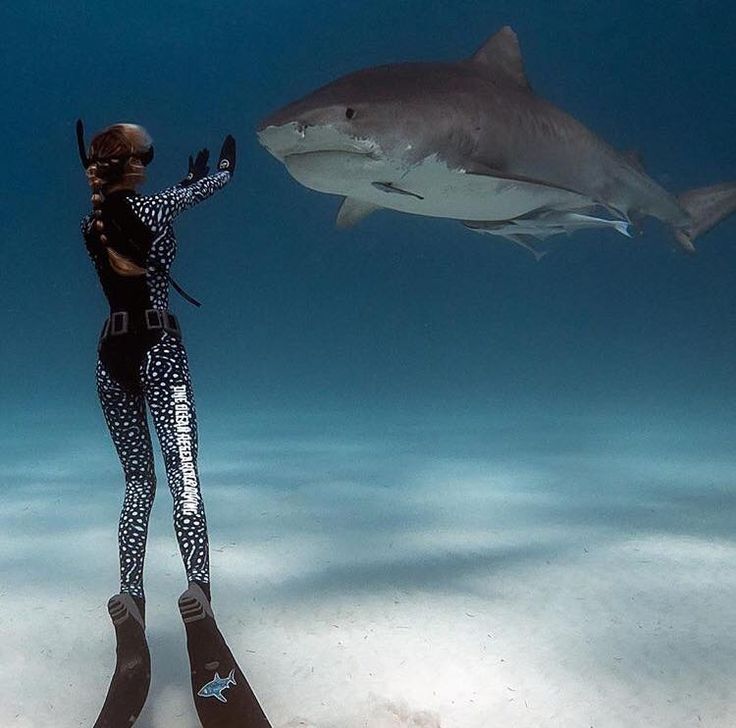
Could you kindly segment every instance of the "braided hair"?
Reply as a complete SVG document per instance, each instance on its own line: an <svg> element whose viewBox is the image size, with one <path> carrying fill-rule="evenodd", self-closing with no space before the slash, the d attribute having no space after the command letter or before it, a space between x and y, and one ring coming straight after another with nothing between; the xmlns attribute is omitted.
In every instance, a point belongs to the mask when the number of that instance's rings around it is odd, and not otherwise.
<svg viewBox="0 0 736 728"><path fill-rule="evenodd" d="M127 123L119 123L108 127L94 137L91 142L88 155L89 161L86 171L88 182L92 190L91 200L93 209L94 223L101 244L105 246L110 264L115 272L124 276L136 276L145 275L145 270L107 245L108 240L105 230L101 207L106 193L112 188L133 188L145 179L145 159L152 151L152 140L147 131L141 126Z"/></svg>

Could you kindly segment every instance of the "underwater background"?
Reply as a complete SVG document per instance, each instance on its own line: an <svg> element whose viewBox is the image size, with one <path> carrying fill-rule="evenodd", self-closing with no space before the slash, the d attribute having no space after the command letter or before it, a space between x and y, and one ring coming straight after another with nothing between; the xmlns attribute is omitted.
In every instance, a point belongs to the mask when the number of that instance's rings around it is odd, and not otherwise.
<svg viewBox="0 0 736 728"><path fill-rule="evenodd" d="M505 23L516 29L533 89L577 118L618 149L641 149L649 174L673 192L736 179L736 63L733 58L736 12L729 2L386 2L39 2L29 0L1 6L0 91L4 108L0 394L0 726L88 726L95 720L114 664L114 641L104 604L117 589L116 535L123 480L95 395L96 340L107 309L78 230L90 196L77 156L73 122L84 117L89 134L115 121L138 121L151 132L157 153L144 192L170 185L185 175L187 156L206 145L214 158L226 132L238 138L238 166L231 186L178 220L179 253L172 274L205 305L196 310L171 293L172 308L181 318L193 376L200 430L200 465L212 550L213 602L220 624L274 726L480 728L488 726L736 726L735 563L736 220L728 220L696 242L696 257L674 250L667 230L653 222L633 241L606 231L554 238L540 263L518 247L464 231L458 223L380 212L347 232L333 227L339 200L301 188L257 142L254 127L266 114L345 72L386 62L465 58ZM139 726L196 726L176 597L186 586L170 522L170 504L161 467L145 577L154 684Z"/></svg>

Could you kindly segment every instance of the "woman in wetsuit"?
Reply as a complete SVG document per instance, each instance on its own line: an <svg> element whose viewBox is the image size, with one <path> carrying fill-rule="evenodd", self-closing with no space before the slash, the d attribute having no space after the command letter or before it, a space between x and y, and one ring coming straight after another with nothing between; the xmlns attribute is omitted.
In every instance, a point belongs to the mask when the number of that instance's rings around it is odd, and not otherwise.
<svg viewBox="0 0 736 728"><path fill-rule="evenodd" d="M82 234L111 310L100 335L96 379L99 401L125 476L125 494L119 525L120 592L107 603L117 636L117 665L97 726L131 725L144 705L150 681L150 658L145 637L145 601L143 571L149 518L156 488L153 448L145 409L150 413L162 451L173 504L174 527L189 586L178 602L186 626L195 704L204 726L269 725L215 624L211 609L208 536L197 466L197 422L188 363L178 320L168 309L169 282L188 298L168 275L177 249L172 223L179 213L214 194L231 180L235 167L235 141L230 135L224 141L215 173L208 174L208 151L202 150L189 164L189 172L179 184L152 195L142 195L136 190L145 179L145 169L154 156L151 138L141 126L115 123L95 136L86 150L80 121L77 130L80 154L92 192L92 211L82 219Z"/></svg>

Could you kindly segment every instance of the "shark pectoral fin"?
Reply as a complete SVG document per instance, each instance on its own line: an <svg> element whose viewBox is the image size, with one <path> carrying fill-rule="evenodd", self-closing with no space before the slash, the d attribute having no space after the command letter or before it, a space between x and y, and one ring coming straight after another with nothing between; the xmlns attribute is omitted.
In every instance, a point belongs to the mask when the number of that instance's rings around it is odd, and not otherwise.
<svg viewBox="0 0 736 728"><path fill-rule="evenodd" d="M353 226L380 207L354 198L346 197L341 205L337 215L336 222L337 227L341 229L345 229Z"/></svg>

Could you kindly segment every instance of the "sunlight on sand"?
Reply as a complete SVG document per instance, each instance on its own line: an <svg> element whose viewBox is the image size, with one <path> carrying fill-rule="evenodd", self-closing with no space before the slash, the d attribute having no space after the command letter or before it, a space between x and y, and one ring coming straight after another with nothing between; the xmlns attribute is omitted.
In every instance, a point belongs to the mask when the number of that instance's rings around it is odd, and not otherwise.
<svg viewBox="0 0 736 728"><path fill-rule="evenodd" d="M566 445L528 455L520 448L500 454L480 443L473 452L460 452L420 438L255 436L210 438L201 471L211 535L214 607L220 624L275 728L487 728L491 725L531 728L703 725L725 728L736 722L731 691L736 676L735 545L730 532L736 513L732 476L734 464L671 450L633 451L618 440L581 447L585 434L568 424ZM116 589L116 522L122 482L102 432L77 435L83 459L38 458L27 469L17 443L2 467L0 627L4 635L0 649L0 715L13 726L90 726L102 702L114 660L113 635L104 606ZM153 681L148 703L137 725L161 728L197 726L188 687L188 664L175 600L185 584L170 521L170 499L162 476L151 528L146 574Z"/></svg>

